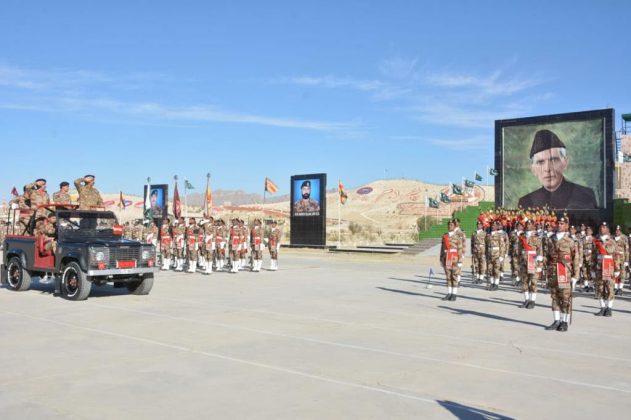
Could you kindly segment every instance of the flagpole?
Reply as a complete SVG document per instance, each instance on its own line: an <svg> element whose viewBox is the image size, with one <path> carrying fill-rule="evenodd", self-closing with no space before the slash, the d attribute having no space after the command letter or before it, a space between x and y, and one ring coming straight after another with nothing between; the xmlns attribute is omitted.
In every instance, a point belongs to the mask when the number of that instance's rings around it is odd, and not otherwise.
<svg viewBox="0 0 631 420"><path fill-rule="evenodd" d="M341 199L341 195L340 186L341 180L338 179L338 248L342 247L341 246Z"/></svg>
<svg viewBox="0 0 631 420"><path fill-rule="evenodd" d="M264 187L263 204L265 204L266 200L267 184L267 177L265 180Z"/></svg>
<svg viewBox="0 0 631 420"><path fill-rule="evenodd" d="M463 200L466 195L465 194L464 177L462 177L461 180L461 192L463 193L461 197L461 207L460 211L462 212L464 207L464 202Z"/></svg>
<svg viewBox="0 0 631 420"><path fill-rule="evenodd" d="M210 178L210 173L207 173L206 178L207 176L207 186L205 194L205 201L206 213L205 217L209 219L211 211L210 204L208 201L208 197Z"/></svg>
<svg viewBox="0 0 631 420"><path fill-rule="evenodd" d="M486 185L487 183L487 189L489 186L490 170L490 168L487 164L487 170L486 174L487 180Z"/></svg>
<svg viewBox="0 0 631 420"><path fill-rule="evenodd" d="M425 206L424 207L424 231L428 230L427 229L427 211L428 201L427 192L425 192L424 199Z"/></svg>
<svg viewBox="0 0 631 420"><path fill-rule="evenodd" d="M175 196L175 189L177 185L178 177L176 174L173 178L174 180L173 198L172 205L173 208L172 208L174 219L174 221L179 219L176 216L176 210L175 205L176 207Z"/></svg>
<svg viewBox="0 0 631 420"><path fill-rule="evenodd" d="M188 217L187 198L187 189L188 181L185 177L185 209L184 211L185 223L188 223Z"/></svg>

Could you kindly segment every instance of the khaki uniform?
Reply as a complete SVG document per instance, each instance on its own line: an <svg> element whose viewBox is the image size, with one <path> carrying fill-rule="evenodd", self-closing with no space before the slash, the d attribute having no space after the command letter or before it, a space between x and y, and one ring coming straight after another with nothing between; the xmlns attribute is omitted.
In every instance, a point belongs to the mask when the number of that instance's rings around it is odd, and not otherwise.
<svg viewBox="0 0 631 420"><path fill-rule="evenodd" d="M519 236L516 245L519 257L521 284L521 289L527 302L535 302L539 277L543 269L543 244L541 239L538 235L536 231L532 230L524 233Z"/></svg>
<svg viewBox="0 0 631 420"><path fill-rule="evenodd" d="M586 236L582 239L581 244L582 249L583 253L583 263L581 269L581 276L584 282L584 286L587 287L593 280L592 274L595 270L593 257L594 247L593 238L590 234L590 236Z"/></svg>
<svg viewBox="0 0 631 420"><path fill-rule="evenodd" d="M618 261L620 268L619 273L615 279L616 287L619 287L624 282L625 270L627 264L628 266L629 256L629 246L628 237L622 233L620 236L613 237L617 244L618 249L614 258ZM625 266L625 262L627 263Z"/></svg>
<svg viewBox="0 0 631 420"><path fill-rule="evenodd" d="M493 231L486 236L487 255L487 268L490 284L498 284L502 273L502 267L503 259L506 254L506 245L505 234L502 230Z"/></svg>
<svg viewBox="0 0 631 420"><path fill-rule="evenodd" d="M163 259L170 259L172 255L172 244L173 244L171 232L171 226L166 223L162 225L160 230L161 252ZM167 267L162 269L168 269L168 264ZM170 260L169 263L170 266Z"/></svg>
<svg viewBox="0 0 631 420"><path fill-rule="evenodd" d="M99 192L96 188L87 185L83 185L84 180L83 178L79 178L74 181L74 184L79 194L79 210L86 210L95 209L103 206L103 200Z"/></svg>
<svg viewBox="0 0 631 420"><path fill-rule="evenodd" d="M475 282L482 281L486 272L486 239L487 233L483 230L478 230L471 236L471 249L473 265L473 273L474 279L479 280Z"/></svg>
<svg viewBox="0 0 631 420"><path fill-rule="evenodd" d="M56 204L72 204L72 202L70 194L66 192L58 191L54 193L53 194L53 202Z"/></svg>
<svg viewBox="0 0 631 420"><path fill-rule="evenodd" d="M32 190L30 196L30 205L32 210L36 211L37 217L47 217L50 213L45 209L41 209L37 210L39 206L44 205L50 204L50 199L48 194L46 191L39 189L33 189L37 186L33 183L31 184L26 184L25 188Z"/></svg>
<svg viewBox="0 0 631 420"><path fill-rule="evenodd" d="M562 314L568 314L570 309L570 301L572 292L571 283L571 276L579 271L579 256L576 243L570 236L568 231L563 235L555 234L547 238L546 255L545 257L548 263L548 288L549 286L552 302L552 310L556 312L558 311ZM559 271L564 269L565 273Z"/></svg>
<svg viewBox="0 0 631 420"><path fill-rule="evenodd" d="M601 299L601 308L611 308L615 297L615 278L619 275L622 268L621 263L621 258L615 256L620 253L617 241L610 236L605 239L601 236L599 240L594 240L592 257L593 265L595 269L593 274L595 283L596 293L596 297ZM613 272L603 270L604 260L610 258L613 260Z"/></svg>
<svg viewBox="0 0 631 420"><path fill-rule="evenodd" d="M522 233L521 231L514 230L509 234L508 254L511 259L510 266L511 264L511 274L512 278L516 281L520 278L520 269L521 257L518 242L519 238Z"/></svg>
<svg viewBox="0 0 631 420"><path fill-rule="evenodd" d="M131 238L132 240L142 242L143 238L143 226L140 224L136 224L132 227L131 232Z"/></svg>
<svg viewBox="0 0 631 420"><path fill-rule="evenodd" d="M272 229L269 232L267 245L269 249L271 261L270 262L270 270L277 270L278 266L278 253L280 248L280 244L282 236L282 232L279 226L270 228Z"/></svg>
<svg viewBox="0 0 631 420"><path fill-rule="evenodd" d="M53 255L56 251L57 247L56 232L56 228L55 223L50 222L46 219L37 221L35 231L37 235L44 235L44 249L47 251L52 251Z"/></svg>
<svg viewBox="0 0 631 420"><path fill-rule="evenodd" d="M465 242L462 240L463 236L458 233L455 229L454 231L446 233L443 236L441 244L440 261L445 271L447 282L447 286L450 288L458 287L459 276L460 276L465 247Z"/></svg>
<svg viewBox="0 0 631 420"><path fill-rule="evenodd" d="M186 241L187 257L189 264L193 262L197 263L198 257L199 239L200 229L197 225L191 225L186 230Z"/></svg>

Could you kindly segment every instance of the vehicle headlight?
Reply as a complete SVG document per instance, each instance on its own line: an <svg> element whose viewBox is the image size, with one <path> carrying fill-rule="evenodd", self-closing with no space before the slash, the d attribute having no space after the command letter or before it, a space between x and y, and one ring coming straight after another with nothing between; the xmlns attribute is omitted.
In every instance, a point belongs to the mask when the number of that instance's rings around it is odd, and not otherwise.
<svg viewBox="0 0 631 420"><path fill-rule="evenodd" d="M105 261L105 254L103 251L99 251L95 253L95 259L97 262L101 262Z"/></svg>
<svg viewBox="0 0 631 420"><path fill-rule="evenodd" d="M150 247L143 247L141 251L141 260L145 261L153 257L153 249Z"/></svg>

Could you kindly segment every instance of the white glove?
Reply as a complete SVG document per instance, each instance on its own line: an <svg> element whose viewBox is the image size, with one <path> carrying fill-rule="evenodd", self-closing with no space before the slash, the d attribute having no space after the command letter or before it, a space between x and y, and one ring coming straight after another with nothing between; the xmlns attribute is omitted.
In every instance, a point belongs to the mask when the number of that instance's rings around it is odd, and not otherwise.
<svg viewBox="0 0 631 420"><path fill-rule="evenodd" d="M504 257L499 257L499 261L501 264L504 260Z"/></svg>
<svg viewBox="0 0 631 420"><path fill-rule="evenodd" d="M11 209L14 210L18 209L19 207L17 203L12 203L11 205Z"/></svg>
<svg viewBox="0 0 631 420"><path fill-rule="evenodd" d="M543 261L543 256L537 256L536 259L536 261L541 262Z"/></svg>
<svg viewBox="0 0 631 420"><path fill-rule="evenodd" d="M571 278L571 280L572 284L576 284L578 280L579 279L573 278Z"/></svg>
<svg viewBox="0 0 631 420"><path fill-rule="evenodd" d="M462 267L462 263L457 263L457 265L459 268Z"/></svg>
<svg viewBox="0 0 631 420"><path fill-rule="evenodd" d="M263 240L265 244L266 242L266 245L269 241L269 239L268 238L264 238Z"/></svg>
<svg viewBox="0 0 631 420"><path fill-rule="evenodd" d="M614 276L619 276L620 274L620 272L614 272Z"/></svg>
<svg viewBox="0 0 631 420"><path fill-rule="evenodd" d="M536 273L541 273L543 271L542 268L538 267L540 268L536 268Z"/></svg>
<svg viewBox="0 0 631 420"><path fill-rule="evenodd" d="M629 266L629 262L624 261L626 262L624 262L624 267L628 267Z"/></svg>

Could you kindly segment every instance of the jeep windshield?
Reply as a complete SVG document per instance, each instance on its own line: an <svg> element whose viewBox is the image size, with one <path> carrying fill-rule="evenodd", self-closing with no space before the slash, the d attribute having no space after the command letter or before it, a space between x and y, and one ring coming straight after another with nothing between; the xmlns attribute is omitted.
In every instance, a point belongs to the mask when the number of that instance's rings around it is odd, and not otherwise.
<svg viewBox="0 0 631 420"><path fill-rule="evenodd" d="M87 240L100 239L107 240L120 239L121 235L114 235L113 230L113 226L117 224L117 220L114 214L110 212L78 211L59 211L57 214L57 222L59 235L59 239L63 241Z"/></svg>

